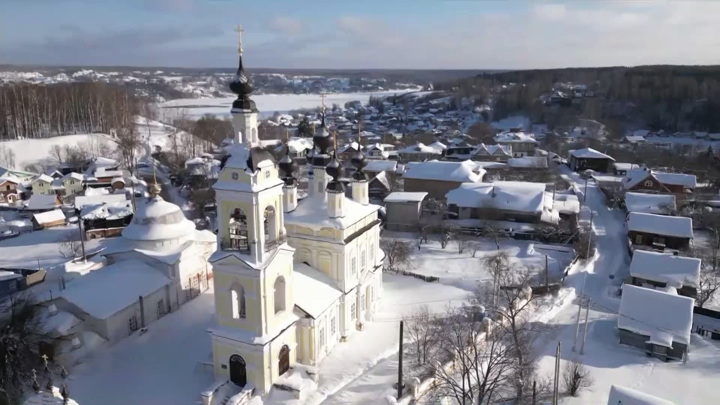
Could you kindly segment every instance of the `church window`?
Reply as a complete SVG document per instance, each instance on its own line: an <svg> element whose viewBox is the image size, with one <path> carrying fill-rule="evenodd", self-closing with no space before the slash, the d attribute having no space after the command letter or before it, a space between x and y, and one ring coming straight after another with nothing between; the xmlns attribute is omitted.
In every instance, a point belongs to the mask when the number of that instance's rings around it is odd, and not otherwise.
<svg viewBox="0 0 720 405"><path fill-rule="evenodd" d="M129 334L132 334L133 332L138 330L138 323L137 316L133 315L133 316L129 318L128 323L129 330Z"/></svg>
<svg viewBox="0 0 720 405"><path fill-rule="evenodd" d="M356 269L356 259L354 256L351 260L351 271L353 275L355 275L357 270Z"/></svg>
<svg viewBox="0 0 720 405"><path fill-rule="evenodd" d="M351 305L351 312L350 316L351 320L357 319L356 318L356 304L353 302Z"/></svg>
<svg viewBox="0 0 720 405"><path fill-rule="evenodd" d="M331 319L330 323L332 324L330 326L331 330L331 336L336 334L336 318L333 316Z"/></svg>
<svg viewBox="0 0 720 405"><path fill-rule="evenodd" d="M366 266L366 252L363 250L361 253L361 269L364 270L365 270Z"/></svg>
<svg viewBox="0 0 720 405"><path fill-rule="evenodd" d="M164 299L160 299L157 303L157 318L161 318L165 313L165 308Z"/></svg>
<svg viewBox="0 0 720 405"><path fill-rule="evenodd" d="M644 186L647 187L652 187L653 185L653 184L652 180L647 180L644 182Z"/></svg>
<svg viewBox="0 0 720 405"><path fill-rule="evenodd" d="M369 249L370 259L370 260L372 264L375 258L375 249L373 244L371 244Z"/></svg>
<svg viewBox="0 0 720 405"><path fill-rule="evenodd" d="M275 210L273 206L270 205L265 208L264 213L264 219L265 245L265 249L268 250L274 247L277 240L278 233L277 224L277 218L275 214Z"/></svg>
<svg viewBox="0 0 720 405"><path fill-rule="evenodd" d="M366 304L365 295L361 295L361 308L363 311L366 310Z"/></svg>
<svg viewBox="0 0 720 405"><path fill-rule="evenodd" d="M224 242L223 248L227 249L245 251L249 251L248 234L247 218L243 210L237 207L233 212L229 220L228 229L228 240Z"/></svg>
<svg viewBox="0 0 720 405"><path fill-rule="evenodd" d="M318 346L321 350L325 345L325 329L321 327L319 331L319 336Z"/></svg>
<svg viewBox="0 0 720 405"><path fill-rule="evenodd" d="M324 191L323 188L323 181L319 181L318 184L318 193L322 193Z"/></svg>
<svg viewBox="0 0 720 405"><path fill-rule="evenodd" d="M244 288L240 285L234 285L231 291L231 297L232 313L233 319L242 319L246 318L246 308Z"/></svg>
<svg viewBox="0 0 720 405"><path fill-rule="evenodd" d="M236 172L232 172L231 176L233 180L238 180L239 178L239 174Z"/></svg>
<svg viewBox="0 0 720 405"><path fill-rule="evenodd" d="M274 307L276 315L281 311L285 310L285 293L286 295L285 289L286 287L284 278L280 275L276 280L274 284Z"/></svg>

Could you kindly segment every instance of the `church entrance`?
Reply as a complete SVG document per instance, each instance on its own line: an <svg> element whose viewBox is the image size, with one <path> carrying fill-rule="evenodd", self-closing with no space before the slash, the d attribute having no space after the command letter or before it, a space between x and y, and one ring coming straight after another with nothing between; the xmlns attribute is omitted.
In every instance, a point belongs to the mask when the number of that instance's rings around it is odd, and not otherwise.
<svg viewBox="0 0 720 405"><path fill-rule="evenodd" d="M285 345L281 348L279 356L279 375L283 375L285 373L289 370L289 365L290 351L289 346Z"/></svg>
<svg viewBox="0 0 720 405"><path fill-rule="evenodd" d="M232 355L229 361L230 381L239 386L245 386L247 383L246 368L246 364L244 360L241 356L237 355Z"/></svg>

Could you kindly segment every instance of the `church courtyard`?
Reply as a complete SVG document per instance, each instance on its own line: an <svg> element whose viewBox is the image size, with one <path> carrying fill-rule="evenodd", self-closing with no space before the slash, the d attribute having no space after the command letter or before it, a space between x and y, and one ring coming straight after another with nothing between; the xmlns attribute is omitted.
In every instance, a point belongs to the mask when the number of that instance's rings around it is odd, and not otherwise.
<svg viewBox="0 0 720 405"><path fill-rule="evenodd" d="M207 331L214 322L214 291L209 290L172 313L152 324L144 334L136 333L106 350L99 351L74 368L71 378L73 396L79 403L94 404L111 403L196 404L200 402L200 393L213 383L211 347ZM442 311L446 305L461 302L470 292L455 287L436 283L429 283L410 277L387 274L383 275L383 296L374 321L367 324L364 331L352 335L347 342L339 344L320 364L320 374L317 391L311 394L303 401L275 402L289 404L319 404L328 399L328 403L332 402L332 395L397 351L396 347L399 321L402 316L411 313L417 306L426 304L434 311ZM272 396L264 400L266 404L273 402Z"/></svg>

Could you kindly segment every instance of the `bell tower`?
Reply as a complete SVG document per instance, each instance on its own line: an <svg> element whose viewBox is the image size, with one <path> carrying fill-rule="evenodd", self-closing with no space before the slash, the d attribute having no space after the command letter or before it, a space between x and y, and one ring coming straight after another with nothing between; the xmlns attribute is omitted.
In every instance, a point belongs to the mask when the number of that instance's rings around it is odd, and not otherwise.
<svg viewBox="0 0 720 405"><path fill-rule="evenodd" d="M238 97L233 103L231 111L235 136L235 142L222 166L217 182L213 186L216 193L218 228L218 249L209 259L213 266L217 326L210 329L216 376L228 377L236 385L250 384L266 392L280 373L274 351L284 347L295 347L293 307L292 278L294 249L287 245L284 223L284 181L280 179L275 160L271 153L260 146L257 136L257 109L252 98L252 80L243 67L242 50L240 45L239 65L235 79L230 83L230 88ZM292 362L295 354L291 350L288 361Z"/></svg>

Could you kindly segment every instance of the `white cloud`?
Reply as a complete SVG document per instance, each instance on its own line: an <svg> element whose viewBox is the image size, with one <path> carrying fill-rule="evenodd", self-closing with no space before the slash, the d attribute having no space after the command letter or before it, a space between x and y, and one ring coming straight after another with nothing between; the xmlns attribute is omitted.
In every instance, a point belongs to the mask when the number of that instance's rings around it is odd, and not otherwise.
<svg viewBox="0 0 720 405"><path fill-rule="evenodd" d="M291 17L287 16L276 16L271 22L271 26L282 33L292 35L298 35L304 32L306 29L304 22L296 18Z"/></svg>
<svg viewBox="0 0 720 405"><path fill-rule="evenodd" d="M564 4L543 4L534 6L534 15L542 19L555 20L562 19L566 14L566 8Z"/></svg>

